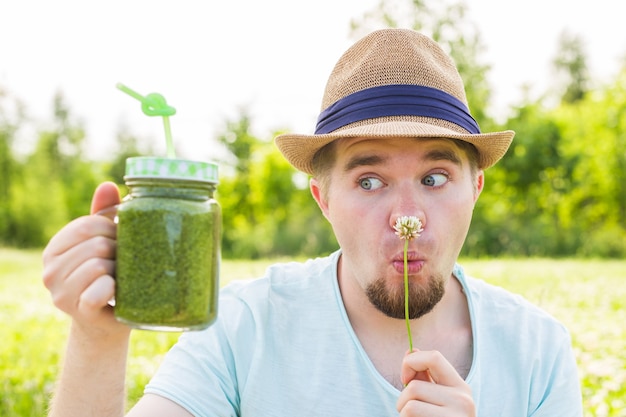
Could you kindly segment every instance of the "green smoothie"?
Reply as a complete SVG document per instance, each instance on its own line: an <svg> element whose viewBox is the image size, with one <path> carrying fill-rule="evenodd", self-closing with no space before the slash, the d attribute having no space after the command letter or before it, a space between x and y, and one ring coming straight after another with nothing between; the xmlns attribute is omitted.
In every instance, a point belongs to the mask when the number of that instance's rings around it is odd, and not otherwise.
<svg viewBox="0 0 626 417"><path fill-rule="evenodd" d="M212 196L214 184L174 179L126 179L131 193L118 208L118 219L115 315L117 319L138 328L157 330L199 330L207 327L216 319L217 309L221 215L219 206Z"/></svg>

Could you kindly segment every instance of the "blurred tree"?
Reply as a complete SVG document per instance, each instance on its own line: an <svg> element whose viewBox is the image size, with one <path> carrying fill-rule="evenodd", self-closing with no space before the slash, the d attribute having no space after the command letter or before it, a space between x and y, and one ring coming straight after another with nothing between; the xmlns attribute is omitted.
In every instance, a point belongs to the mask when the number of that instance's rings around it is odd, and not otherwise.
<svg viewBox="0 0 626 417"><path fill-rule="evenodd" d="M563 254L567 252L567 235L563 231L559 216L558 208L563 196L568 192L569 178L572 167L563 157L559 148L562 134L557 124L540 104L530 102L516 108L506 127L516 131L516 137L507 153L498 164L488 170L486 181L486 187L478 202L468 241L467 253L499 255L508 254L542 256Z"/></svg>
<svg viewBox="0 0 626 417"><path fill-rule="evenodd" d="M256 224L256 210L250 199L251 187L250 168L254 151L262 142L250 133L250 116L243 109L237 121L226 120L224 132L218 136L218 142L225 146L231 157L231 164L227 160L222 161L220 184L218 188L219 199L223 210L223 233L222 250L225 255L231 253L237 256L246 256L235 246L244 244L239 238L252 231ZM228 176L229 166L233 174Z"/></svg>
<svg viewBox="0 0 626 417"><path fill-rule="evenodd" d="M57 178L61 181L67 211L70 218L75 218L89 212L91 196L94 189L98 182L95 175L96 170L93 163L85 158L83 148L86 136L84 128L81 121L75 120L61 93L56 93L53 102L53 121L50 129L44 129L39 134L39 140L33 157L48 162L42 164L49 167L48 179L52 180Z"/></svg>
<svg viewBox="0 0 626 417"><path fill-rule="evenodd" d="M124 179L126 167L126 158L154 154L150 148L145 149L140 146L140 141L137 137L130 133L126 129L122 128L117 132L116 139L117 147L112 159L109 161L105 170L106 176L119 185L124 184Z"/></svg>
<svg viewBox="0 0 626 417"><path fill-rule="evenodd" d="M564 101L554 109L546 109L538 102L529 102L517 108L507 125L518 133L511 148L499 164L489 170L486 189L479 200L475 213L475 221L469 234L467 249L470 254L503 254L549 256L586 256L621 257L626 256L626 143L626 70L623 70L613 83L586 93L581 99L571 103Z"/></svg>
<svg viewBox="0 0 626 417"><path fill-rule="evenodd" d="M258 230L258 241L262 241L264 236L273 236L273 241L270 247L260 253L261 256L276 255L292 255L299 254L311 256L317 256L321 253L330 252L337 247L331 227L318 208L310 193L307 176L294 170L271 142L264 142L264 146L260 149L252 165L252 188L251 199L262 215L258 223L270 228L265 235L263 228Z"/></svg>
<svg viewBox="0 0 626 417"><path fill-rule="evenodd" d="M585 95L589 90L589 77L587 65L587 59L583 42L580 36L574 35L565 31L560 34L558 41L559 45L557 54L553 61L554 68L558 79L562 80L559 84L563 90L562 95L562 100L566 103L574 103L583 99Z"/></svg>
<svg viewBox="0 0 626 417"><path fill-rule="evenodd" d="M10 203L13 192L15 192L15 181L19 176L20 165L13 153L13 146L17 132L24 122L25 116L22 104L17 100L12 97L5 91L0 88L0 242L10 243L9 235L12 235L15 228L15 224L11 215L10 207Z"/></svg>
<svg viewBox="0 0 626 417"><path fill-rule="evenodd" d="M626 256L626 68L621 71L614 83L585 95L584 99L560 106L554 113L554 117L563 133L562 153L566 159L576 161L571 172L571 190L560 206L562 220L566 221L572 235L578 237L577 253L588 256Z"/></svg>
<svg viewBox="0 0 626 417"><path fill-rule="evenodd" d="M229 150L232 162L222 161L223 167L218 190L218 198L223 210L223 232L222 249L225 257L244 258L254 258L287 255L317 255L321 252L333 251L336 246L330 227L322 216L310 194L308 187L308 178L291 167L271 141L263 141L250 133L250 118L244 110L237 121L227 121L225 131L219 137L219 141Z"/></svg>
<svg viewBox="0 0 626 417"><path fill-rule="evenodd" d="M85 133L81 123L74 120L61 94L56 94L53 103L53 120L49 128L40 130L35 150L26 159L22 176L15 182L16 192L12 194L10 204L15 226L10 238L17 246L38 246L42 245L61 227L71 219L89 213L91 196L98 181L94 164L84 158L82 149Z"/></svg>

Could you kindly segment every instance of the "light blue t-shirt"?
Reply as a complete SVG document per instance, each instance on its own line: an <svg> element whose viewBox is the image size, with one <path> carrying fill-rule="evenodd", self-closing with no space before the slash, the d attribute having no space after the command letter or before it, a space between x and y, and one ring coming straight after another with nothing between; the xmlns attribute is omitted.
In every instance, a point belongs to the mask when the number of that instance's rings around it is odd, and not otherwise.
<svg viewBox="0 0 626 417"><path fill-rule="evenodd" d="M146 390L175 401L196 416L244 416L248 417L293 416L397 416L396 405L400 392L379 374L365 352L351 326L342 302L337 279L337 263L340 251L328 257L300 263L279 264L269 268L263 278L230 284L221 291L218 321L207 330L185 333L170 351ZM567 330L547 314L518 296L465 275L458 265L453 272L463 286L468 299L473 333L473 363L466 381L471 385L479 417L515 416L582 416L581 394L575 360Z"/></svg>

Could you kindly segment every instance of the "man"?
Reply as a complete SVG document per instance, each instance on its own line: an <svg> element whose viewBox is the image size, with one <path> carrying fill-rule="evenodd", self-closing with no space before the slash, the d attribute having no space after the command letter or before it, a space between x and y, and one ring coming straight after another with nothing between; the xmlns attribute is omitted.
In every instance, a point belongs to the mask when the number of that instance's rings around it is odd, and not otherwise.
<svg viewBox="0 0 626 417"><path fill-rule="evenodd" d="M262 279L228 285L220 294L219 320L206 331L185 333L166 358L129 416L390 416L582 416L579 384L568 332L544 312L516 296L466 276L456 262L470 224L473 208L484 186L484 170L502 158L515 134L510 131L481 134L467 107L463 84L451 59L431 40L411 30L392 29L374 32L357 42L341 57L329 78L315 135L282 134L275 141L291 165L312 176L310 187L313 197L332 226L341 249L328 257L270 267ZM71 222L53 238L44 252L44 281L58 307L73 316L67 356L52 407L52 416L123 415L125 365L130 329L115 321L107 302L114 294L115 224L103 216L87 216ZM410 327L415 348L410 353L404 313L403 243L394 232L395 221L403 216L417 218L424 228L418 238L409 241L407 269L409 280ZM92 213L119 203L118 190L110 183L95 190Z"/></svg>

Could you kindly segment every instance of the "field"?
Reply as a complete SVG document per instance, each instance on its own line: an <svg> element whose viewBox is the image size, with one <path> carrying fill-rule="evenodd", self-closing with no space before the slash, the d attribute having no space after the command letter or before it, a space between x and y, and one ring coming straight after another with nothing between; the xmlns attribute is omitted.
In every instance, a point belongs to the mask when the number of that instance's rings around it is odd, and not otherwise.
<svg viewBox="0 0 626 417"><path fill-rule="evenodd" d="M564 260L533 259L529 260L467 260L461 261L468 273L521 294L551 313L564 323L571 331L579 365L581 385L583 390L585 416L626 416L626 261ZM45 415L48 399L52 391L63 353L69 323L67 317L52 306L47 292L41 283L41 254L37 251L20 251L0 248L0 376L0 417ZM141 394L143 387L158 365L163 355L176 339L178 334L147 332L133 332L127 380L129 405L133 404ZM243 278L258 276L270 261L224 261L222 271L222 277Z"/></svg>

